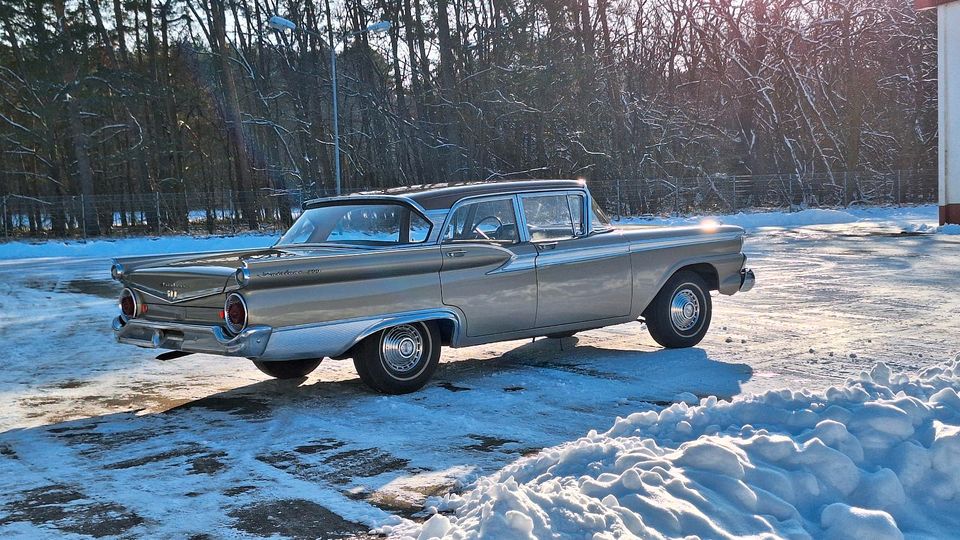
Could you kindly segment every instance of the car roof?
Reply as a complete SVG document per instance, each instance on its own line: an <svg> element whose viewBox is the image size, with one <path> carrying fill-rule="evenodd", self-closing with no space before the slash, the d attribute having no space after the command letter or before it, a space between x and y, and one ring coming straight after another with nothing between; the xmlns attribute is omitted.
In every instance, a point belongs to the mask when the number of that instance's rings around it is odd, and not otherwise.
<svg viewBox="0 0 960 540"><path fill-rule="evenodd" d="M585 182L581 180L561 179L546 180L496 181L427 184L414 186L408 186L375 191L371 191L353 194L359 196L384 195L405 197L413 201L426 210L441 210L448 209L461 199L474 196L516 193L520 192L553 189L581 189L585 187Z"/></svg>

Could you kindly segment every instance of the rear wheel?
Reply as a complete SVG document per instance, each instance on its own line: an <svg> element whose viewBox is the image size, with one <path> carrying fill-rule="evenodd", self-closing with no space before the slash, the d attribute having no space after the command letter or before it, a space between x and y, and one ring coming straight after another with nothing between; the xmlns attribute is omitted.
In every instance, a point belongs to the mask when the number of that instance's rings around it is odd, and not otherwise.
<svg viewBox="0 0 960 540"><path fill-rule="evenodd" d="M274 378L283 379L299 378L304 377L313 371L321 363L322 358L317 359L310 359L279 361L253 361L254 365L262 372Z"/></svg>
<svg viewBox="0 0 960 540"><path fill-rule="evenodd" d="M439 362L441 344L437 325L431 321L396 325L376 333L364 339L358 346L354 355L355 366L362 381L376 391L391 394L402 394L415 391L423 387L432 375Z"/></svg>
<svg viewBox="0 0 960 540"><path fill-rule="evenodd" d="M712 314L712 305L708 287L700 275L691 271L680 271L673 275L665 284L644 313L648 330L655 341L666 348L683 348L695 346L702 340L710 325Z"/></svg>

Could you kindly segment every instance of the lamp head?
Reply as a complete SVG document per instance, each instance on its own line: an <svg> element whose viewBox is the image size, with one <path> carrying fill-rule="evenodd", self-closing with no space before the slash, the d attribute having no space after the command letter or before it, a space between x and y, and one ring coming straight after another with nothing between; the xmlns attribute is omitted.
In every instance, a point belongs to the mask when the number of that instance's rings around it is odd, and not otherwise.
<svg viewBox="0 0 960 540"><path fill-rule="evenodd" d="M269 18L268 24L270 27L280 31L291 31L296 30L296 24L288 19L276 15Z"/></svg>
<svg viewBox="0 0 960 540"><path fill-rule="evenodd" d="M387 32L392 26L390 21L385 20L374 24L367 27L367 31L374 33L380 33Z"/></svg>

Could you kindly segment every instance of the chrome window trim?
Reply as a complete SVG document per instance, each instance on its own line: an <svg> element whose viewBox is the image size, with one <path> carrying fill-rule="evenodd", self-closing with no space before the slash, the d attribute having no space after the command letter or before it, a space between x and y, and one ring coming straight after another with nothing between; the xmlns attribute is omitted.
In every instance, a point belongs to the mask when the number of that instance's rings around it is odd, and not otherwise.
<svg viewBox="0 0 960 540"><path fill-rule="evenodd" d="M586 213L584 212L586 203L586 196L577 193L567 194L567 205L570 212L571 223L575 232L577 228L573 221L573 208L570 203L570 196L579 196L580 198L581 213L580 234L575 234L575 237L584 237L589 235L588 231L589 227Z"/></svg>
<svg viewBox="0 0 960 540"><path fill-rule="evenodd" d="M593 228L593 220L591 217L593 210L592 206L595 201L591 192L587 195L589 199L586 203L586 218L588 230L587 235L607 233L616 230L612 223L607 223L607 226L602 228ZM609 216L606 216L609 220Z"/></svg>
<svg viewBox="0 0 960 540"><path fill-rule="evenodd" d="M585 205L588 199L588 197L586 189L556 189L552 190L541 190L518 193L517 196L521 205L523 198L554 195L563 195L566 199L570 195L580 195ZM528 227L522 207L518 209L523 221L524 226L523 228L526 241L533 243L549 243L586 237L590 234L586 232L579 235L574 234L568 237L535 241L530 238ZM586 219L585 215L582 211L581 216L582 221ZM569 213L569 198L566 200ZM571 216L571 225L572 223L572 214ZM587 230L586 225L584 230Z"/></svg>
<svg viewBox="0 0 960 540"><path fill-rule="evenodd" d="M527 194L540 193L561 193L565 192L586 193L586 189L554 188L552 189L539 189L535 191L517 191L495 194L485 194L469 196L460 199L454 204L450 208L447 212L440 234L436 242L438 246L442 243L443 233L455 211L461 206L470 202L483 199L496 198L504 198L513 197L515 200L515 216L518 220L518 228L523 222L520 233L520 243L529 242L529 236L525 234L526 229L526 225L520 205L520 197Z"/></svg>
<svg viewBox="0 0 960 540"><path fill-rule="evenodd" d="M520 231L520 214L518 202L516 194L485 194L474 196L466 197L457 201L447 212L437 240L437 245L449 245L452 243L444 242L445 233L452 220L456 213L460 208L469 204L486 202L500 200L512 200L515 220L518 228L518 234L519 240L509 245L514 245L525 242L523 235ZM502 245L498 243L481 240L475 240L475 242L487 245L494 245L502 247Z"/></svg>
<svg viewBox="0 0 960 540"><path fill-rule="evenodd" d="M293 223L281 234L281 238L299 221L308 210L330 206L348 206L355 203L362 204L373 204L378 203L386 205L391 204L405 206L419 214L428 224L430 228L424 239L418 242L409 241L405 243L398 242L384 247L408 246L413 245L418 246L429 245L438 223L429 216L429 212L421 205L409 197L392 195L348 195L346 196L332 197L313 199L303 203L301 213ZM280 244L279 240L270 247L275 249L288 248L295 248L299 246L309 245L309 243L289 244ZM343 243L339 245L363 245L361 244Z"/></svg>

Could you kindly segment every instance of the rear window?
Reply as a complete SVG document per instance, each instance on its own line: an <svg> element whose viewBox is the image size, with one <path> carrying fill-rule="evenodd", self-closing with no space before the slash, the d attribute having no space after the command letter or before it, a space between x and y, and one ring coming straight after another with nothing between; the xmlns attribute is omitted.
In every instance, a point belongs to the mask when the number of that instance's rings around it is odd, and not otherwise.
<svg viewBox="0 0 960 540"><path fill-rule="evenodd" d="M320 243L369 244L374 245L423 243L429 236L432 224L417 212L402 204L356 204L323 206L306 210L294 224L281 238L277 245L315 244Z"/></svg>

